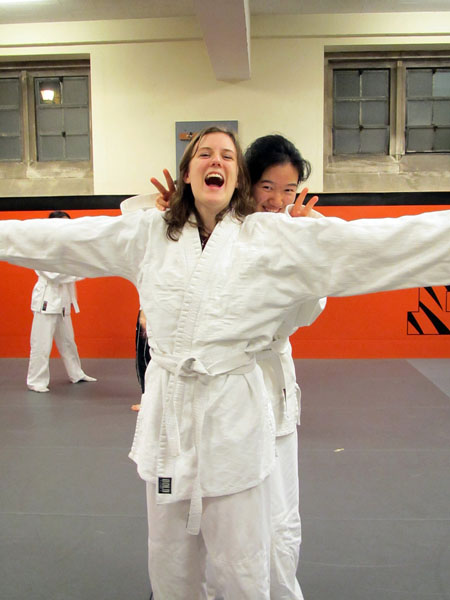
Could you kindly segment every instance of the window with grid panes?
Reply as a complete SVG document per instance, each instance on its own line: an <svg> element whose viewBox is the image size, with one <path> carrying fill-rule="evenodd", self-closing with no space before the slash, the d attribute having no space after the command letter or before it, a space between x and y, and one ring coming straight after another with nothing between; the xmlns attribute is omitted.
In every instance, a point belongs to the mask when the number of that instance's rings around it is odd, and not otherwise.
<svg viewBox="0 0 450 600"><path fill-rule="evenodd" d="M83 163L90 162L91 153L90 130L89 65L88 61L68 62L5 63L0 65L0 162L5 163L39 164L52 162L69 163Z"/></svg>
<svg viewBox="0 0 450 600"><path fill-rule="evenodd" d="M389 145L389 69L336 69L333 73L333 148L334 154L387 154Z"/></svg>
<svg viewBox="0 0 450 600"><path fill-rule="evenodd" d="M416 153L450 153L450 58L437 53L436 58L424 58L412 56L396 58L390 53L380 53L378 59L371 53L370 57L361 56L360 67L357 59L349 58L347 66L344 60L329 58L329 66L332 71L332 113L331 117L332 151L333 156L357 155L390 155L395 156Z"/></svg>
<svg viewBox="0 0 450 600"><path fill-rule="evenodd" d="M60 77L38 77L34 78L36 117L37 161L90 160L89 107L88 78L84 76L62 76Z"/></svg>
<svg viewBox="0 0 450 600"><path fill-rule="evenodd" d="M406 152L450 152L450 68L406 68L406 75Z"/></svg>
<svg viewBox="0 0 450 600"><path fill-rule="evenodd" d="M390 51L326 52L325 57L324 100L324 161L323 184L325 192L446 191L450 185L450 52L446 50L398 50Z"/></svg>
<svg viewBox="0 0 450 600"><path fill-rule="evenodd" d="M20 80L18 77L0 78L0 161L20 161L22 158L22 133L21 110L21 93Z"/></svg>

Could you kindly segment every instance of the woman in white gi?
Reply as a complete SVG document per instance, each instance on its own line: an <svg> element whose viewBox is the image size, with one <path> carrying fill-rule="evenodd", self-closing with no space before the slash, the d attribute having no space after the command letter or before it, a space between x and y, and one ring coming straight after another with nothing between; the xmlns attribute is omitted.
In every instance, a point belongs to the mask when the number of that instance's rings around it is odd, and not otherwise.
<svg viewBox="0 0 450 600"><path fill-rule="evenodd" d="M265 383L273 408L276 428L276 465L270 476L272 524L270 588L272 600L302 600L303 596L296 576L301 538L301 528L299 508L298 451L297 424L300 424L300 389L296 381L296 374L289 337L298 327L310 325L324 309L327 300L322 299L303 303L293 310L276 333L270 348L256 355L258 364L262 369ZM256 139L246 151L245 158L252 186L251 192L256 204L256 211L278 213L294 203L299 184L309 177L310 165L290 141L280 135L269 135ZM311 210L318 198L313 198L306 207L301 208L307 192L305 187L297 200L296 215L318 218L322 215Z"/></svg>
<svg viewBox="0 0 450 600"><path fill-rule="evenodd" d="M287 314L302 304L331 295L340 296L409 287L446 284L450 278L450 211L393 219L371 219L347 222L339 219L292 219L286 214L246 214L253 210L248 200L248 186L242 156L233 135L212 128L197 135L188 146L180 166L180 184L169 211L140 211L119 217L88 217L55 225L52 220L6 221L0 222L0 259L37 269L60 269L77 276L123 276L136 284L149 325L152 359L146 373L146 388L138 418L131 455L147 485L149 524L149 568L155 600L199 600L206 553L219 591L226 600L268 600L270 596L270 558L271 524L269 475L275 462L275 428L273 414L255 354L270 347Z"/></svg>
<svg viewBox="0 0 450 600"><path fill-rule="evenodd" d="M301 527L299 507L298 452L297 426L300 422L300 389L297 383L289 337L298 327L310 325L325 308L326 298L304 303L287 316L282 326L276 334L270 348L256 355L256 361L262 370L266 387L274 412L276 431L276 463L270 477L272 522L270 590L273 600L301 600L303 596L296 577L301 539ZM280 135L268 135L256 139L245 152L245 159L250 178L251 192L257 212L280 213L295 202L299 184L309 177L310 165L291 142ZM158 208L166 210L176 189L169 172L164 170L167 188L156 179L151 179L161 194L157 198L146 195L131 198L122 202L124 210L154 206L155 200ZM308 190L303 188L290 215L320 218L320 214L312 210L319 197L313 197L305 207L303 203ZM207 598L211 600L218 598L212 584L208 582Z"/></svg>
<svg viewBox="0 0 450 600"><path fill-rule="evenodd" d="M32 293L31 308L33 312L33 321L30 339L30 357L27 378L27 385L30 390L37 392L47 392L50 378L49 361L52 345L54 340L64 364L68 375L72 383L83 381L93 382L97 380L85 374L82 369L74 337L74 333L71 318L71 306L77 314L79 310L77 300L75 282L83 278L47 271L36 271L38 278ZM63 211L54 211L49 214L49 218L71 219L70 215Z"/></svg>

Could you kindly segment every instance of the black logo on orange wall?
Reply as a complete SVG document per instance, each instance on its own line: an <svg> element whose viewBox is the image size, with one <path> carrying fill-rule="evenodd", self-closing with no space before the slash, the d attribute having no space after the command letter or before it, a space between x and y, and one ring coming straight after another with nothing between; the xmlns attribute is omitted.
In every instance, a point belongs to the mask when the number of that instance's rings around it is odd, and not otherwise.
<svg viewBox="0 0 450 600"><path fill-rule="evenodd" d="M407 312L407 335L450 335L450 285L448 286L441 286L420 288L418 291L418 306L417 310Z"/></svg>

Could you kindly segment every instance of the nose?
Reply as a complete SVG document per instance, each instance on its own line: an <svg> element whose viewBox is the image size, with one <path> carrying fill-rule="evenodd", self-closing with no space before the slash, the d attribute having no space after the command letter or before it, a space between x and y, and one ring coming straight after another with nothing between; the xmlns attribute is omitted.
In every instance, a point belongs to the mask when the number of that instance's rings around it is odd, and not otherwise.
<svg viewBox="0 0 450 600"><path fill-rule="evenodd" d="M283 205L283 195L282 193L275 190L274 190L269 201L271 206L274 208L281 208Z"/></svg>
<svg viewBox="0 0 450 600"><path fill-rule="evenodd" d="M222 158L220 154L218 152L217 154L213 154L211 157L211 163L214 165L221 165L222 163Z"/></svg>

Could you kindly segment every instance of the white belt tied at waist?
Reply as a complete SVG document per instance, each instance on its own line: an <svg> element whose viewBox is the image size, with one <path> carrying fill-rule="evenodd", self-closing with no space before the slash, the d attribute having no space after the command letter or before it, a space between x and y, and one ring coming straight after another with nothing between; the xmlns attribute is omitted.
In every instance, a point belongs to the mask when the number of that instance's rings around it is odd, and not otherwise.
<svg viewBox="0 0 450 600"><path fill-rule="evenodd" d="M287 415L287 385L284 370L283 370L279 351L273 348L269 348L261 351L256 354L256 359L258 363L269 360L274 370L276 375L276 379L279 383L283 391L284 399L284 410L285 418Z"/></svg>
<svg viewBox="0 0 450 600"><path fill-rule="evenodd" d="M194 439L197 458L197 465L191 498L187 528L188 533L195 535L199 534L202 511L202 499L200 481L200 451L205 411L208 401L209 390L208 386L212 378L221 375L240 375L252 371L256 365L255 356L244 353L235 354L228 358L214 362L206 366L203 361L194 356L178 357L159 353L151 348L151 358L160 366L174 375L172 393L166 398L164 407L165 423L170 456L177 457L181 451L180 431L176 411L176 401L180 385L184 377L195 377L193 396Z"/></svg>

